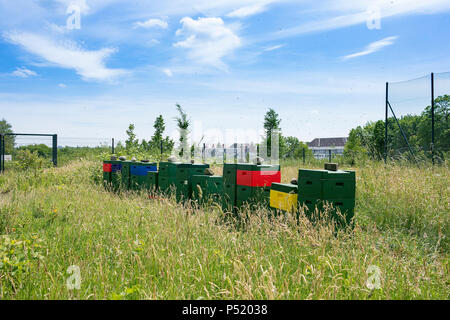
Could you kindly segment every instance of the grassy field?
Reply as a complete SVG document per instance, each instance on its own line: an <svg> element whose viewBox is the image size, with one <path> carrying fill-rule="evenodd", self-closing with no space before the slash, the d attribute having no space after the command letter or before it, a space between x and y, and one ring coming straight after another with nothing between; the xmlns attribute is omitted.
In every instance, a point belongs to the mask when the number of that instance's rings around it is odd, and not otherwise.
<svg viewBox="0 0 450 320"><path fill-rule="evenodd" d="M8 172L0 178L0 239L0 299L334 299L449 299L449 206L450 174L446 166L436 168L372 164L357 169L356 225L353 231L347 230L335 234L331 226L324 224L312 226L306 218L301 217L299 223L290 217L268 220L264 209L248 212L250 220L240 227L223 221L223 214L219 208L195 208L178 206L174 199L150 199L145 193L123 193L119 195L108 192L99 184L101 167L99 163L82 160L57 168L25 172ZM73 265L80 267L81 287L70 291L65 283L72 274L66 270ZM365 282L373 278L368 267L377 266L381 273L379 289L369 290ZM281 168L284 182L295 176L301 164L290 163Z"/></svg>

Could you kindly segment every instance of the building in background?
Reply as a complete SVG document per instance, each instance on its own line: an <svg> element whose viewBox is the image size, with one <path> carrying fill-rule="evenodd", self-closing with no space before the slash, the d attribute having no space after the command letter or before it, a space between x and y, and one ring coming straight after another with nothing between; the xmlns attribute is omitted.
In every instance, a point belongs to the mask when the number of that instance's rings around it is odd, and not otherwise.
<svg viewBox="0 0 450 320"><path fill-rule="evenodd" d="M347 137L334 137L332 138L316 138L309 143L308 144L309 149L313 152L314 157L318 159L323 159L328 158L331 151L331 155L343 155L345 145L348 139Z"/></svg>

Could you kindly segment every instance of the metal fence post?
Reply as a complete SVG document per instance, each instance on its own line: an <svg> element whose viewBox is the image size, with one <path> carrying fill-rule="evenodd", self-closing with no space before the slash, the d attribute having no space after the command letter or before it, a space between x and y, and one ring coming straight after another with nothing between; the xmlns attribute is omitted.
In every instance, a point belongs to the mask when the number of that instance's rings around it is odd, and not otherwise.
<svg viewBox="0 0 450 320"><path fill-rule="evenodd" d="M2 140L2 160L1 158L2 164L2 169L4 172L5 168L5 135L3 135Z"/></svg>
<svg viewBox="0 0 450 320"><path fill-rule="evenodd" d="M52 140L52 151L53 155L52 156L53 164L56 168L57 164L57 134L54 134Z"/></svg>
<svg viewBox="0 0 450 320"><path fill-rule="evenodd" d="M223 163L226 163L226 151L225 146L226 145L222 144L223 152Z"/></svg>
<svg viewBox="0 0 450 320"><path fill-rule="evenodd" d="M329 149L329 162L331 162L331 156L332 158L331 153L331 149Z"/></svg>
<svg viewBox="0 0 450 320"><path fill-rule="evenodd" d="M112 138L112 154L116 153L115 152L115 147L114 138Z"/></svg>
<svg viewBox="0 0 450 320"><path fill-rule="evenodd" d="M435 162L434 155L435 157L434 143L435 145L435 134L434 127L435 123L434 110L435 105L434 100L434 73L431 73L431 120L432 124L431 129L431 146L432 162L433 166Z"/></svg>
<svg viewBox="0 0 450 320"><path fill-rule="evenodd" d="M160 153L162 156L163 152L163 142L161 139L160 146Z"/></svg>
<svg viewBox="0 0 450 320"><path fill-rule="evenodd" d="M206 153L206 145L207 144L203 143L202 156L202 162L205 163Z"/></svg>
<svg viewBox="0 0 450 320"><path fill-rule="evenodd" d="M384 152L384 161L386 165L387 159L387 148L388 130L388 106L389 100L388 96L389 90L388 92L389 87L389 83L387 81L386 83L386 87L385 106L385 131Z"/></svg>
<svg viewBox="0 0 450 320"><path fill-rule="evenodd" d="M3 144L3 136L4 135L0 134L0 173L4 172L3 171L3 167L2 160L4 156L2 151L3 149L2 150Z"/></svg>
<svg viewBox="0 0 450 320"><path fill-rule="evenodd" d="M304 147L302 150L303 164L305 164L306 156L306 152Z"/></svg>

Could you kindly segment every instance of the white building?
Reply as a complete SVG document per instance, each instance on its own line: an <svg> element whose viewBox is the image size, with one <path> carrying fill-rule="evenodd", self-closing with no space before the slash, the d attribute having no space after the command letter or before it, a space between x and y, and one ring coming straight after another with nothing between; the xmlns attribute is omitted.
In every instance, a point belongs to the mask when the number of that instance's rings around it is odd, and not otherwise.
<svg viewBox="0 0 450 320"><path fill-rule="evenodd" d="M333 138L316 138L309 143L308 144L309 149L311 149L315 158L319 159L323 159L328 158L331 151L331 155L343 155L345 145L348 139L347 137L335 137Z"/></svg>

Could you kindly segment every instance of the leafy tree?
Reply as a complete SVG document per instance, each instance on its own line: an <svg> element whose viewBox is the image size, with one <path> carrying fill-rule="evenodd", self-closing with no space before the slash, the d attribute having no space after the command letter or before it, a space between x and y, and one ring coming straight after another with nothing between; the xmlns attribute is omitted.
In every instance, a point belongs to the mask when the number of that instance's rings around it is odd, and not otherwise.
<svg viewBox="0 0 450 320"><path fill-rule="evenodd" d="M164 139L163 136L165 129L165 123L162 115L159 115L156 119L153 127L154 127L155 131L154 134L151 139L150 143L152 148L159 151L161 146L161 141L163 146L163 151L169 153L173 150L174 143L167 135Z"/></svg>
<svg viewBox="0 0 450 320"><path fill-rule="evenodd" d="M313 156L312 152L305 143L301 142L298 138L290 136L288 137L283 137L284 150L283 157L283 158L287 158L300 159L303 157L303 148L305 151L305 157L311 157Z"/></svg>
<svg viewBox="0 0 450 320"><path fill-rule="evenodd" d="M282 155L286 158L295 158L295 152L300 148L300 144L301 144L298 138L291 136L284 138L285 142L285 153Z"/></svg>
<svg viewBox="0 0 450 320"><path fill-rule="evenodd" d="M134 132L135 127L134 124L130 124L128 130L126 130L126 135L127 133L128 138L125 142L126 146L126 150L129 151L133 149L137 149L138 147L138 141Z"/></svg>
<svg viewBox="0 0 450 320"><path fill-rule="evenodd" d="M186 112L182 109L181 105L177 104L176 103L176 107L179 114L179 116L175 117L175 120L179 129L180 129L180 134L179 143L180 151L179 156L182 157L184 153L185 152L189 152L188 149L189 147L187 141L187 136L189 132L190 121ZM183 136L182 132L186 133Z"/></svg>
<svg viewBox="0 0 450 320"><path fill-rule="evenodd" d="M365 141L367 141L365 132L361 126L358 126L357 128L350 130L349 137L346 144L344 148L344 156L353 166L357 160L364 160L367 156L367 149L363 146Z"/></svg>
<svg viewBox="0 0 450 320"><path fill-rule="evenodd" d="M15 143L15 136L5 136L5 154L12 154L13 152L14 147ZM0 122L0 134L13 133L12 127L13 126L9 123L3 118Z"/></svg>
<svg viewBox="0 0 450 320"><path fill-rule="evenodd" d="M35 153L40 157L46 158L50 158L52 156L52 152L51 148L44 144L36 144L32 145L22 146L18 148L17 147L17 151L25 150L29 150L30 152Z"/></svg>
<svg viewBox="0 0 450 320"><path fill-rule="evenodd" d="M163 138L163 134L165 130L165 125L164 120L162 115L159 115L156 119L154 124L153 126L155 130L154 134L152 137L151 142L153 147L159 148L162 140Z"/></svg>
<svg viewBox="0 0 450 320"><path fill-rule="evenodd" d="M375 157L379 159L381 159L384 153L385 139L385 126L384 121L380 120L375 123L373 130L372 143L374 151Z"/></svg>
<svg viewBox="0 0 450 320"><path fill-rule="evenodd" d="M280 126L281 120L275 110L270 107L264 117L264 128L266 132L266 136L263 139L262 143L267 144L267 153L269 157L271 154L271 138L273 130L278 130L279 134L280 134L279 139L279 154L281 157L284 153L284 140L281 135L281 130Z"/></svg>
<svg viewBox="0 0 450 320"><path fill-rule="evenodd" d="M438 154L450 150L450 130L448 121L450 106L450 95L444 95L435 99L435 145L434 147ZM422 116L418 125L419 141L420 145L428 148L426 149L431 149L431 132L432 128L431 119L431 106L427 106L422 114Z"/></svg>

